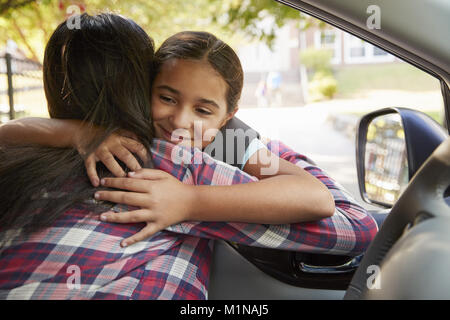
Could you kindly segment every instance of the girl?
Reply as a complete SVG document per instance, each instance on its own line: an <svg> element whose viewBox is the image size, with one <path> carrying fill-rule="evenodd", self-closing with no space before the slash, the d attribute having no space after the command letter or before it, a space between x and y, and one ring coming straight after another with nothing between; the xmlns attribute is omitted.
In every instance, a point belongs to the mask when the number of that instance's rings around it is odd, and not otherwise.
<svg viewBox="0 0 450 320"><path fill-rule="evenodd" d="M238 57L230 47L211 34L204 32L181 32L167 39L161 46L155 55L151 102L154 133L156 137L190 147L196 146L216 157L240 168L261 180L252 184L228 186L192 186L191 201L181 201L174 192L180 182L174 178L156 182L151 194L145 192L146 204L139 212L114 213L108 212L102 215L103 220L114 222L155 221L155 212L167 212L167 200L174 199L187 205L165 214L174 218L150 228L150 224L139 233L125 240L122 244L131 244L146 238L163 228L182 220L251 222L277 224L316 220L331 216L334 212L334 200L330 192L323 183L300 167L280 158L268 150L252 131L242 140L239 136L226 134L231 129L248 129L234 119L243 84L243 71ZM140 170L140 165L131 153L137 153L141 159L146 160L144 148L129 135L111 134L85 162L89 178L94 186L102 185L133 191L126 195L120 191L103 191L95 193L97 199L132 205L143 196L132 183L111 178L99 179L96 170L96 162L101 161L117 177L126 177L125 173L114 157L122 161L133 171ZM29 142L60 147L76 147L83 155L82 142L86 130L81 130L77 122L66 120L22 119L3 126L0 135L5 142ZM129 179L155 179L152 170L129 172ZM242 150L229 159L230 145L232 150Z"/></svg>

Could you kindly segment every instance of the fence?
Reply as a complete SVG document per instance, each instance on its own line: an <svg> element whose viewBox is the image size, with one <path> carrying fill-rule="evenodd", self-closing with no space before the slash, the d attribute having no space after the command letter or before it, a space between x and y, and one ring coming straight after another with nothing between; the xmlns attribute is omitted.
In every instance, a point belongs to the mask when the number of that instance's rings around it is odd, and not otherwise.
<svg viewBox="0 0 450 320"><path fill-rule="evenodd" d="M6 118L13 119L17 116L25 113L26 106L14 104L18 93L19 94L37 90L42 91L43 87L42 80L42 65L37 62L29 60L16 58L7 53L3 56L0 56L0 76L6 77L5 82L0 87L0 97L2 98L7 97L7 103L0 103L0 115L2 119ZM6 87L4 85L6 81Z"/></svg>

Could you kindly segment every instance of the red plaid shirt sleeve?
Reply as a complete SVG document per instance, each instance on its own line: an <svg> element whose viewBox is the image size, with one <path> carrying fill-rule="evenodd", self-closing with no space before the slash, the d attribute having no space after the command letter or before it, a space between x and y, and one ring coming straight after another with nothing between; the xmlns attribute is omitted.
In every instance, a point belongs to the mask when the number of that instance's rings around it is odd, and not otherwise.
<svg viewBox="0 0 450 320"><path fill-rule="evenodd" d="M375 236L378 230L376 223L366 210L360 206L356 202L346 190L316 166L305 156L297 153L279 141L269 141L267 148L282 158L303 168L317 178L326 185L334 197L336 210L333 216L313 222L306 222L291 224L274 225L241 223L213 222L186 222L169 227L170 231L211 239L220 239L245 245L317 253L323 253L355 256L364 252ZM236 168L222 163L213 161L206 155L198 151L193 159L203 158L203 162L196 161L200 164L189 164L196 184L230 184L251 182L257 180Z"/></svg>

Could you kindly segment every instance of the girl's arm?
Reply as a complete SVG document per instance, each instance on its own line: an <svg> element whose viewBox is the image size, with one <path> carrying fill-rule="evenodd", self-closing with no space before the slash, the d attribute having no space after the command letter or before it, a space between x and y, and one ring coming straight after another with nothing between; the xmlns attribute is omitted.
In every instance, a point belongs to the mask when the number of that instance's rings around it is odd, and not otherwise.
<svg viewBox="0 0 450 320"><path fill-rule="evenodd" d="M301 168L284 160L264 148L266 159L262 166L285 174L259 181L252 176L254 183L225 185L220 177L229 169L240 171L230 166L218 166L214 162L208 165L209 158L199 150L191 161L201 165L193 165L191 186L182 183L167 173L156 170L145 169L141 172L134 174L132 179L105 178L102 182L104 186L131 191L102 191L97 193L98 199L140 207L138 210L116 214L111 212L101 215L106 221L123 223L144 221L148 224L141 232L123 242L130 244L142 240L159 230L183 221L223 221L274 224L284 224L318 220L332 216L335 212L334 200L325 185ZM171 154L171 162L177 162L173 156L179 153L165 150L162 154ZM324 208L331 202L331 208ZM167 142L162 146L171 146ZM216 168L212 174L212 167Z"/></svg>
<svg viewBox="0 0 450 320"><path fill-rule="evenodd" d="M300 167L278 157L278 154L269 151L266 146L259 138L260 134L238 118L234 117L219 131L221 144L211 143L204 151L214 158L225 162L261 180L252 186L232 186L224 188L205 187L197 189L198 197L198 205L194 217L200 221L229 221L275 223L285 223L310 221L328 217L334 213L334 203L332 195L324 184ZM244 144L245 148L241 148Z"/></svg>
<svg viewBox="0 0 450 320"><path fill-rule="evenodd" d="M23 118L11 121L0 126L0 145L29 144L34 144L51 147L60 148L76 148L80 153L84 154L83 149L84 141L89 141L91 137L99 133L103 129L100 127L91 127L84 126L82 121L69 119L57 119L35 118ZM133 135L128 132L122 132L124 135L114 133L109 136L99 145L97 149L86 157L84 161L88 176L93 186L95 187L99 186L99 179L96 168L96 163L100 161L116 176L120 177L125 176L125 172L118 163L115 157L121 160L126 166L132 170L137 170L141 168L138 162L132 153L136 153L144 162L147 161L147 153L143 145L134 139L132 139Z"/></svg>
<svg viewBox="0 0 450 320"><path fill-rule="evenodd" d="M335 211L334 200L331 193L323 183L302 168L279 157L266 149L260 149L247 162L244 168L245 172L262 180L253 183L229 186L196 186L196 206L190 216L192 220L203 221L226 221L277 224L301 222L317 220L331 216Z"/></svg>
<svg viewBox="0 0 450 320"><path fill-rule="evenodd" d="M323 253L354 256L364 253L378 232L378 227L372 216L354 200L350 193L342 186L331 178L325 172L315 165L313 161L305 156L296 152L279 141L269 141L266 146L270 151L289 162L301 167L322 182L329 189L333 196L335 204L335 213L331 217L311 222L277 225L264 225L260 224L205 222L186 222L166 228L171 231L212 239L221 239L251 246L273 248L315 253ZM234 173L239 176L239 171ZM205 170L204 174L209 172Z"/></svg>
<svg viewBox="0 0 450 320"><path fill-rule="evenodd" d="M179 152L182 148L160 140L154 147L153 157L157 166L167 172L165 176L160 170L148 169L136 173L133 178L106 178L106 186L135 192L111 191L100 191L100 199L138 207L117 206L115 211L102 214L107 221L121 223L146 222L146 226L139 232L124 241L130 244L143 240L162 229L188 235L211 239L221 239L246 245L308 252L353 255L363 253L377 233L377 227L373 218L351 198L349 194L318 168L304 161L305 157L285 148L278 154L284 159L301 166L325 184L332 191L336 205L336 210L333 216L315 221L291 224L257 224L233 222L206 222L188 221L173 225L181 217L179 212L186 212L191 203L195 204L195 199L190 198L186 188L199 188L191 185L230 185L247 183L254 184L257 179L236 168L212 159L198 150ZM168 180L183 180L176 183Z"/></svg>

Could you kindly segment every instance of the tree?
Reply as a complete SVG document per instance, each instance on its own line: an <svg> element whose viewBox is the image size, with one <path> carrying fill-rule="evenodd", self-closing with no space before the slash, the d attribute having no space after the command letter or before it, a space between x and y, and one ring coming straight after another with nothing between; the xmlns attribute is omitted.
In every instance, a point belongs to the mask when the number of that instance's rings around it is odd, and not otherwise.
<svg viewBox="0 0 450 320"><path fill-rule="evenodd" d="M274 0L229 0L223 1L209 0L210 4L215 7L221 8L212 12L212 20L228 30L235 32L243 32L248 36L255 39L266 42L270 47L274 39L276 30L284 25L289 21L294 23L299 28L304 30L313 25L324 26L318 20L280 3ZM264 20L271 20L272 24L267 27L262 27Z"/></svg>
<svg viewBox="0 0 450 320"><path fill-rule="evenodd" d="M44 43L45 45L51 32L64 17L58 10L51 10L53 0L42 0L26 1L15 1L16 5L20 2L23 5L19 6L13 5L8 8L4 7L6 11L0 18L0 27L3 31L0 35L0 48L9 38L18 43L19 46L26 51L27 55L31 58L38 61L42 59ZM6 3L8 0L0 0Z"/></svg>
<svg viewBox="0 0 450 320"><path fill-rule="evenodd" d="M142 26L154 39L157 45L173 33L185 30L205 30L211 32L232 45L242 38L250 38L264 41L270 45L274 38L276 29L290 20L295 21L304 28L313 21L304 15L300 15L298 11L271 0L197 0L193 1L179 0L129 0L125 1L109 0L0 0L0 10L4 11L0 19L0 28L5 31L0 34L0 45L8 39L13 39L23 48L27 50L30 57L41 60L43 56L43 49L49 37L58 24L67 17L67 8L71 5L78 5L81 11L85 11L92 14L102 11L110 11L119 13L132 19ZM268 28L261 28L262 23L268 20L273 21Z"/></svg>
<svg viewBox="0 0 450 320"><path fill-rule="evenodd" d="M36 0L0 0L0 15L2 15L9 12L10 10L17 9L21 7L25 6L34 2L36 2Z"/></svg>

